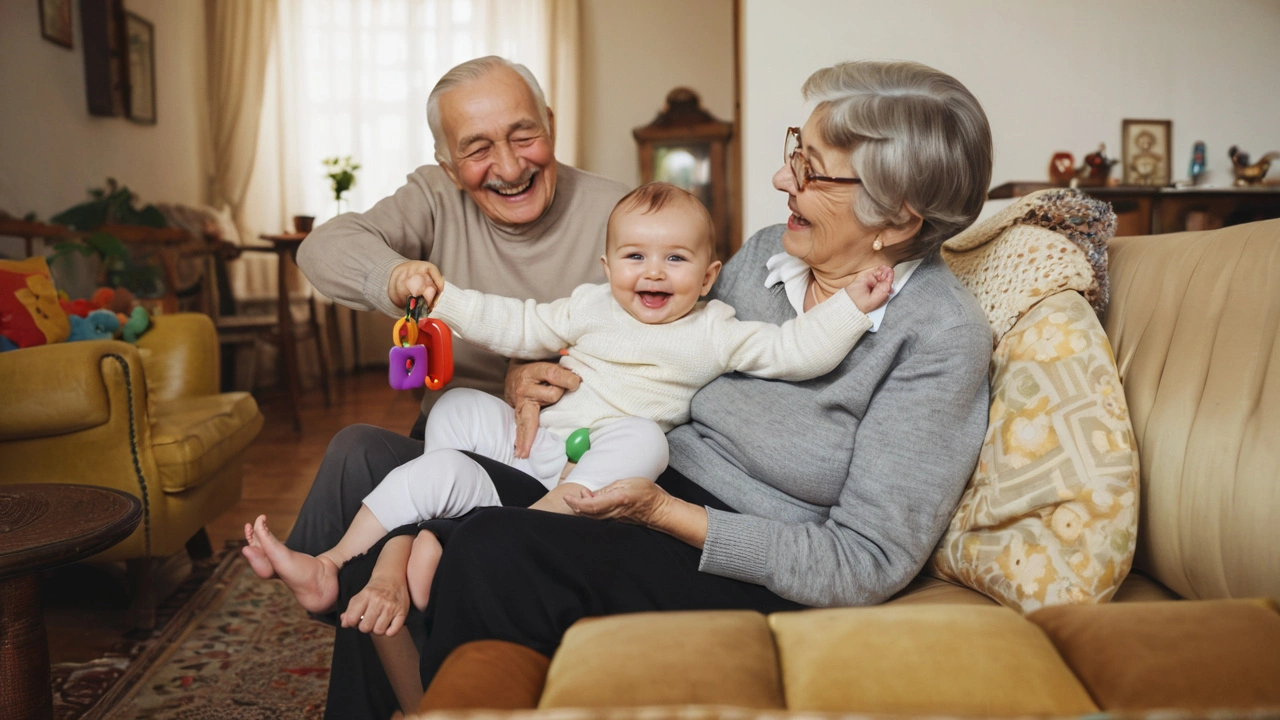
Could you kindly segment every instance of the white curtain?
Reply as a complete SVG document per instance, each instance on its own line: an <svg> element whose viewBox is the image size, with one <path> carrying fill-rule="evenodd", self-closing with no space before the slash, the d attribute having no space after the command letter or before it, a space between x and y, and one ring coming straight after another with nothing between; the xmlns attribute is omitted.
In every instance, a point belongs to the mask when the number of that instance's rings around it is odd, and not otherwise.
<svg viewBox="0 0 1280 720"><path fill-rule="evenodd" d="M206 0L208 60L208 87L214 171L211 181L211 204L217 208L229 207L238 225L243 219L243 203L253 170L263 98L267 61L275 30L277 13L275 0Z"/></svg>
<svg viewBox="0 0 1280 720"><path fill-rule="evenodd" d="M528 66L538 78L557 117L557 158L571 164L576 161L577 135L578 0L279 0L279 19L268 76L256 167L247 202L247 221L253 234L290 229L292 215L314 215L320 223L334 214L336 207L322 159L350 156L361 165L355 186L345 195L350 210L361 211L393 192L416 167L433 162L433 144L424 111L431 86L452 66L475 57L494 53Z"/></svg>
<svg viewBox="0 0 1280 720"><path fill-rule="evenodd" d="M291 230L293 215L314 215L318 224L335 215L336 205L322 159L348 156L361 165L355 186L344 195L348 210L362 211L395 191L415 168L433 162L434 149L425 111L428 92L450 67L469 59L493 53L527 65L539 80L557 121L557 159L572 165L576 162L578 142L579 0L278 0L278 19L267 75L254 172L244 204L245 237ZM232 286L238 298L267 300L276 296L275 258L268 255L251 255L231 270ZM302 293L311 291L298 273L290 289ZM386 334L371 331L366 338Z"/></svg>

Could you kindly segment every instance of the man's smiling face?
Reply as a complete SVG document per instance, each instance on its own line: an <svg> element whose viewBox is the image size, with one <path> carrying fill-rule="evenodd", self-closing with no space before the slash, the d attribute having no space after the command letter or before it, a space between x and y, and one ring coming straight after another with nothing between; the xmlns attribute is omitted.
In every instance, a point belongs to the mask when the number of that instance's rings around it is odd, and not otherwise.
<svg viewBox="0 0 1280 720"><path fill-rule="evenodd" d="M554 155L554 124L549 110L545 127L533 95L522 78L512 69L500 66L471 82L459 86L442 95L439 100L441 123L451 158L441 164L453 182L473 199L484 213L496 222L508 225L523 225L537 220L548 208L554 196L556 180L556 163Z"/></svg>

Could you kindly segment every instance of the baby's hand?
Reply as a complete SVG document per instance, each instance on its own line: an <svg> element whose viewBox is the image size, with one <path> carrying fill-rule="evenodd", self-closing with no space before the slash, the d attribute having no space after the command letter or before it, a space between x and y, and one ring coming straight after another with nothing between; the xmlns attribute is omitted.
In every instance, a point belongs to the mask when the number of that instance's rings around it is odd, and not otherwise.
<svg viewBox="0 0 1280 720"><path fill-rule="evenodd" d="M889 297L894 276L893 269L888 266L880 266L872 269L865 270L857 274L852 282L845 289L860 311L864 313L868 313L884 305Z"/></svg>
<svg viewBox="0 0 1280 720"><path fill-rule="evenodd" d="M423 296L428 305L432 304L437 294L443 289L444 281L439 269L433 264L425 261L406 261L393 268L388 284L388 296L394 306L404 307L409 297Z"/></svg>

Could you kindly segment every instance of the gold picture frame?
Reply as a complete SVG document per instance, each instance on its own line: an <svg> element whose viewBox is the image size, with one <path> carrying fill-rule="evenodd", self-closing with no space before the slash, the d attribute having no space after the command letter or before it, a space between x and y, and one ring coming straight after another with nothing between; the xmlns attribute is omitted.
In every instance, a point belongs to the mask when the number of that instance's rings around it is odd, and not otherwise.
<svg viewBox="0 0 1280 720"><path fill-rule="evenodd" d="M71 0L37 0L40 14L41 33L43 38L68 49L74 49L71 7Z"/></svg>
<svg viewBox="0 0 1280 720"><path fill-rule="evenodd" d="M1172 185L1172 120L1124 119L1122 123L1122 181L1124 185L1162 187Z"/></svg>
<svg viewBox="0 0 1280 720"><path fill-rule="evenodd" d="M131 121L142 124L157 124L155 73L154 28L152 23L132 12L125 12L127 88L126 115Z"/></svg>

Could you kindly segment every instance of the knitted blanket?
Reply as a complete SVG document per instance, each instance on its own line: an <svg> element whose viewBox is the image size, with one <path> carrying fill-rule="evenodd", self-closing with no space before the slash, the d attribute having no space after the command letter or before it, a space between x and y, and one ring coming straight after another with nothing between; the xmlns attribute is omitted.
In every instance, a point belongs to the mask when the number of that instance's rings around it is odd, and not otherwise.
<svg viewBox="0 0 1280 720"><path fill-rule="evenodd" d="M953 272L977 297L988 317L996 344L1018 319L1042 299L1064 290L1079 291L1100 316L1104 315L1110 293L1107 271L1107 241L1114 235L1116 220L1109 203L1094 199L1075 189L1048 189L1027 195L1003 210L945 242L941 253Z"/></svg>

